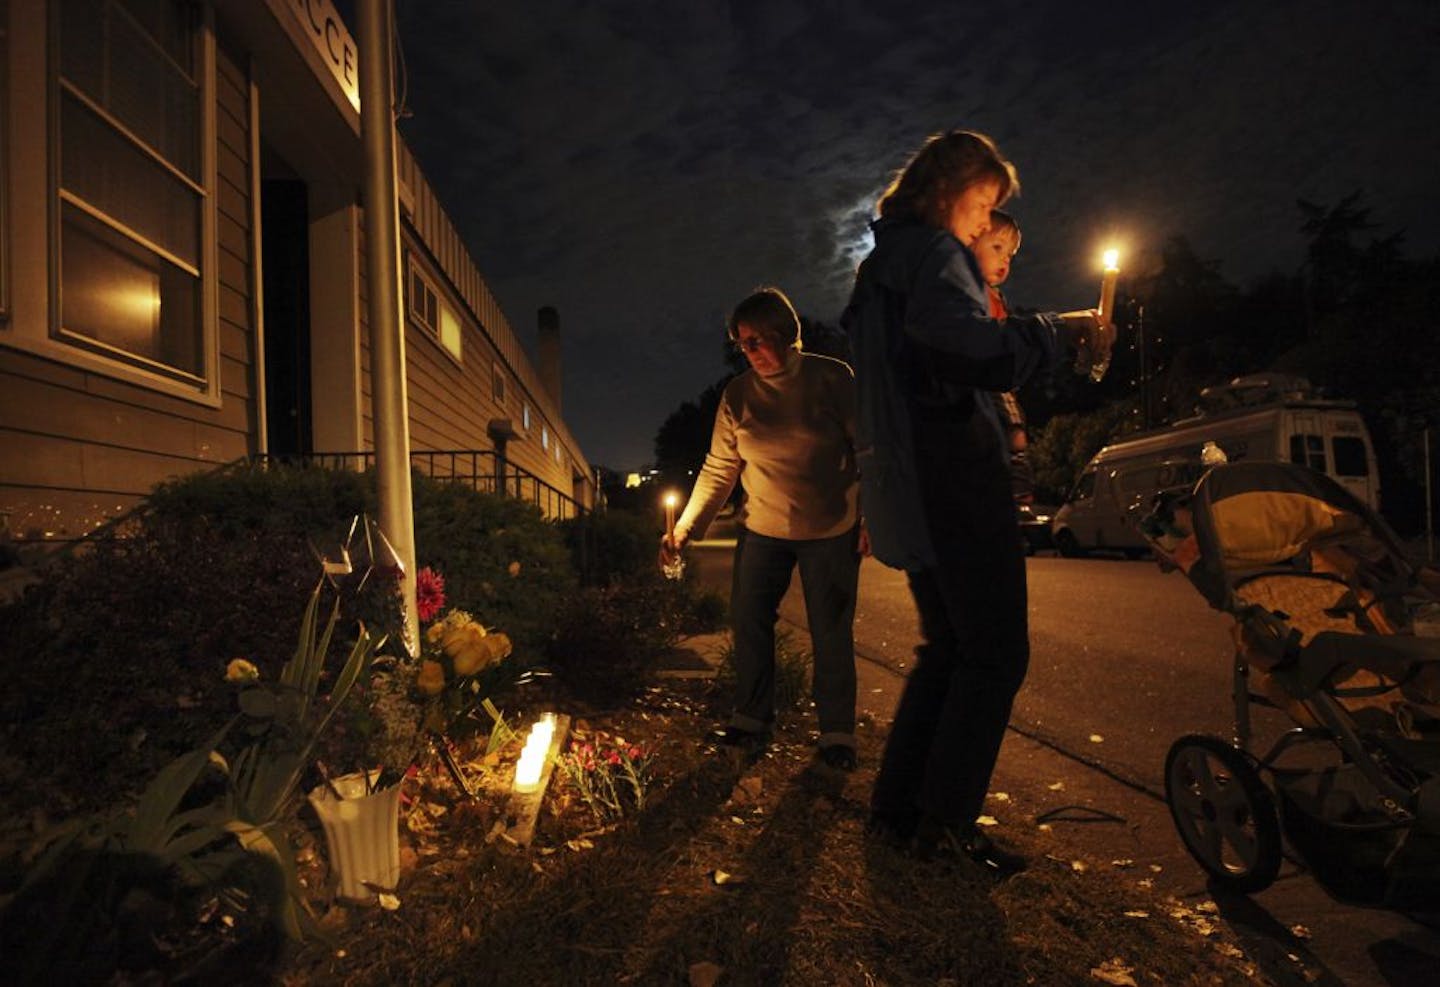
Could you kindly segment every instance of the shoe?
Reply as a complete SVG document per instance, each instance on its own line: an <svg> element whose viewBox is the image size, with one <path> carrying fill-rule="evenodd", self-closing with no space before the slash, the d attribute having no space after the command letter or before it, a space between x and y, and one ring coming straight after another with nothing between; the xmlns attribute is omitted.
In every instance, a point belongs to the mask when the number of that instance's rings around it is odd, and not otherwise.
<svg viewBox="0 0 1440 987"><path fill-rule="evenodd" d="M753 762L763 755L768 745L768 737L766 733L746 730L732 725L724 728L718 732L717 741L722 750L728 750L734 757L745 762Z"/></svg>
<svg viewBox="0 0 1440 987"><path fill-rule="evenodd" d="M1003 879L1025 871L1028 866L1028 859L1021 854L1003 849L987 836L978 830L972 830L971 840L964 847L964 852L973 860L991 869L999 878Z"/></svg>
<svg viewBox="0 0 1440 987"><path fill-rule="evenodd" d="M819 758L827 767L844 772L854 772L857 767L857 757L854 749L844 744L832 744L819 749Z"/></svg>
<svg viewBox="0 0 1440 987"><path fill-rule="evenodd" d="M907 849L914 837L920 816L916 810L900 810L872 809L865 828L867 836L888 844L898 849Z"/></svg>
<svg viewBox="0 0 1440 987"><path fill-rule="evenodd" d="M920 821L910 845L911 854L921 860L931 860L963 857L983 866L995 877L1002 880L1025 870L1029 863L1024 856L1001 848L975 826L944 825L927 818Z"/></svg>

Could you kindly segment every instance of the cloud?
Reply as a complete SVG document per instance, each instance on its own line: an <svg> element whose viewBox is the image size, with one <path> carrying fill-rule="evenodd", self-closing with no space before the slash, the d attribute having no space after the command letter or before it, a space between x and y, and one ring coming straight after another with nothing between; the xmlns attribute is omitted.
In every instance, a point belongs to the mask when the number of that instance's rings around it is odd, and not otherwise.
<svg viewBox="0 0 1440 987"><path fill-rule="evenodd" d="M1009 294L1021 304L1064 309L1093 303L1099 242L1120 235L1136 250L1155 249L1168 235L1183 234L1235 281L1299 263L1297 197L1332 203L1354 188L1365 188L1381 228L1410 227L1412 244L1433 253L1440 215L1432 187L1440 142L1424 111L1440 92L1432 44L1440 18L1430 4L1311 3L1152 5L1041 3L1000 9L951 3L743 2L705 4L536 2L521 4L430 3L398 5L413 115L401 127L522 339L530 339L535 308L557 305L564 335L566 418L591 460L623 468L648 460L653 435L665 416L721 373L721 325L730 307L758 283L778 283L808 316L834 321L867 241L866 222L878 192L928 133L956 125L990 132L1020 167L1025 193L1013 206L1027 234Z"/></svg>

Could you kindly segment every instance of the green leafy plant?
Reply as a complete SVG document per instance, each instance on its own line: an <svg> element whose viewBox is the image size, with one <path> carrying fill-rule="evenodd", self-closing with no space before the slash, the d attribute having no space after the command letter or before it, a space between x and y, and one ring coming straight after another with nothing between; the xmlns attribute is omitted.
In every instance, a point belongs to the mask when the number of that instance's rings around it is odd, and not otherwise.
<svg viewBox="0 0 1440 987"><path fill-rule="evenodd" d="M340 614L337 600L324 626L318 622L323 582L311 593L294 653L275 683L266 683L253 663L238 658L227 667L227 679L238 685L240 712L199 746L171 761L152 778L133 807L69 821L49 833L5 914L3 940L20 970L70 969L84 980L97 970L164 963L155 946L154 914L133 915L137 902L160 901L177 925L196 924L203 903L211 900L229 914L263 918L284 935L295 940L317 931L302 896L286 827L293 822L294 796L320 738L381 644L363 628L326 696L321 695L324 665ZM27 914L46 916L42 929L26 919ZM239 742L227 758L230 742Z"/></svg>

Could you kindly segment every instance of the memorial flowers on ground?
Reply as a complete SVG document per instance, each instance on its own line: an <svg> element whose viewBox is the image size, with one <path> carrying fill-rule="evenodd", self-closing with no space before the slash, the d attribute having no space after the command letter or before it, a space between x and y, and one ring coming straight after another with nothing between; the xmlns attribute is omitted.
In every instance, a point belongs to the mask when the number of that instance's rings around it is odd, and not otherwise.
<svg viewBox="0 0 1440 987"><path fill-rule="evenodd" d="M426 566L417 572L417 608L422 624L419 655L412 657L404 653L377 657L346 730L346 767L374 772L376 788L396 784L433 743L453 734L462 719L484 704L484 673L511 655L513 647L508 635L486 627L469 612L456 608L446 610L445 580L441 574ZM503 731L503 722L496 721L495 728Z"/></svg>
<svg viewBox="0 0 1440 987"><path fill-rule="evenodd" d="M612 822L630 813L643 811L653 774L653 752L638 744L628 743L618 736L607 746L598 736L595 741L579 740L558 758L558 764L571 787L601 825Z"/></svg>

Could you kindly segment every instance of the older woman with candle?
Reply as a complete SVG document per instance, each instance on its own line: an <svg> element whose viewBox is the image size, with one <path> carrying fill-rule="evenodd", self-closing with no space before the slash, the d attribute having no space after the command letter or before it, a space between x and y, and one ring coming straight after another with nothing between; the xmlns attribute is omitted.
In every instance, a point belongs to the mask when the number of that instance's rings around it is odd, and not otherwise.
<svg viewBox="0 0 1440 987"><path fill-rule="evenodd" d="M991 394L1017 389L1033 374L1058 362L1067 346L1107 357L1114 333L1093 311L995 320L971 246L990 226L990 213L1019 189L1017 173L988 137L972 132L954 131L928 139L882 195L873 229L876 246L861 265L842 323L851 337L858 391L857 448L873 554L888 565L906 570L923 638L900 702L871 798L871 829L922 856L960 854L1004 874L1023 868L1024 858L997 847L976 828L1013 702L1027 670L1029 652L1024 558L1012 500L1005 436Z"/></svg>
<svg viewBox="0 0 1440 987"><path fill-rule="evenodd" d="M863 533L856 514L858 489L854 450L854 381L850 368L841 361L802 352L798 317L786 296L776 288L765 288L741 301L728 321L728 336L749 362L749 369L728 382L717 410L710 450L674 531L661 538L661 568L672 565L694 533L703 534L737 483L744 489L733 566L731 606L736 679L734 712L719 739L746 760L758 757L766 747L775 716L775 630L779 605L798 565L814 652L813 692L819 723L819 756L830 767L848 771L856 766L854 727L856 692L853 623Z"/></svg>

